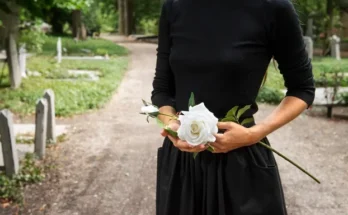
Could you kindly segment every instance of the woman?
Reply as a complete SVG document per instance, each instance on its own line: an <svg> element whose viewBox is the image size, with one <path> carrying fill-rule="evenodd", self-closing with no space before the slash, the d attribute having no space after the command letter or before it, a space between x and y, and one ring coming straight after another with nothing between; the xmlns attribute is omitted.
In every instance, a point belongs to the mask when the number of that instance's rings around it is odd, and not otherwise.
<svg viewBox="0 0 348 215"><path fill-rule="evenodd" d="M159 37L156 72L153 83L152 102L159 107L161 112L172 114L188 109L188 100L192 91L195 95L196 103L204 102L207 108L218 118L223 118L231 108L237 105L241 106L252 104L251 108L243 117L250 117L257 112L258 108L255 102L262 81L270 61L274 57L284 78L288 90L286 96L276 109L263 121L244 127L231 122L219 123L218 128L225 131L218 134L216 142L211 144L215 149L214 153L208 152L204 146L191 147L185 142L173 137L162 130L162 135L166 137L158 153L157 194L157 215L287 215L278 169L272 153L256 143L262 140L268 143L266 136L294 119L312 104L315 91L311 63L306 52L298 17L290 0L167 0L163 6L160 20ZM173 129L177 129L181 123L162 116L161 120ZM193 159L192 152L200 152L196 159Z"/></svg>

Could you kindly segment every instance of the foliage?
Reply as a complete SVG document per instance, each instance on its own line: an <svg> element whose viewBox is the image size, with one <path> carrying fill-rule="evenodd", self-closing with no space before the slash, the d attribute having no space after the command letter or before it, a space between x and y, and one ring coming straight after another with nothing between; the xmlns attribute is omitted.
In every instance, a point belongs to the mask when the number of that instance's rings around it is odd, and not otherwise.
<svg viewBox="0 0 348 215"><path fill-rule="evenodd" d="M284 92L283 94L280 90L264 86L260 90L256 100L257 102L273 104L279 104L282 100L284 97Z"/></svg>
<svg viewBox="0 0 348 215"><path fill-rule="evenodd" d="M83 12L83 19L89 32L114 32L118 24L118 14L115 10L115 4L107 1L101 1L95 0L88 9Z"/></svg>
<svg viewBox="0 0 348 215"><path fill-rule="evenodd" d="M142 1L138 1L136 2L134 11L135 15L135 24L137 28L136 29L137 33L143 33L147 34L149 33L153 34L157 31L156 29L158 25L157 21L160 15L162 1L144 0Z"/></svg>
<svg viewBox="0 0 348 215"><path fill-rule="evenodd" d="M346 92L344 93L342 93L338 95L338 100L339 100L344 104L348 105L348 93Z"/></svg>
<svg viewBox="0 0 348 215"><path fill-rule="evenodd" d="M89 7L90 7L93 2L93 0L53 0L53 4L55 5L59 8L70 10L70 11L75 10L83 10Z"/></svg>
<svg viewBox="0 0 348 215"><path fill-rule="evenodd" d="M158 19L141 19L139 25L140 23L140 27L145 35L157 35L158 33Z"/></svg>
<svg viewBox="0 0 348 215"><path fill-rule="evenodd" d="M107 54L111 56L123 56L127 54L127 50L124 48L115 44L113 42L101 39L89 39L86 41L79 41L77 42L70 38L66 37L62 37L62 46L67 50L64 54L69 55L75 55L84 56L88 55L91 56L98 55L103 51L107 50ZM43 54L48 55L56 55L57 45L57 37L48 37L43 47Z"/></svg>
<svg viewBox="0 0 348 215"><path fill-rule="evenodd" d="M7 177L5 174L0 172L0 199L3 199L18 202L23 202L22 188L26 185L32 183L36 183L42 181L44 178L43 168L36 162L34 154L27 153L23 159L20 164L21 168L18 174L11 178Z"/></svg>
<svg viewBox="0 0 348 215"><path fill-rule="evenodd" d="M19 42L21 45L25 44L26 50L30 52L41 53L42 51L42 49L47 37L45 33L41 31L40 27L39 26L42 22L39 21L34 24L35 25L30 25L30 26L20 31L20 37Z"/></svg>

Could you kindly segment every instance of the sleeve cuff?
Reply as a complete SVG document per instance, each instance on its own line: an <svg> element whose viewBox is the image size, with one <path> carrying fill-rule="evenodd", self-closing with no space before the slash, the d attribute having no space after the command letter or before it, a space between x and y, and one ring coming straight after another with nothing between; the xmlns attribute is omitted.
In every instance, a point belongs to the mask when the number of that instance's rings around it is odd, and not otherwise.
<svg viewBox="0 0 348 215"><path fill-rule="evenodd" d="M307 105L307 109L309 109L312 104L313 104L315 96L315 89L310 89L306 90L302 90L300 91L294 90L288 90L285 97L290 96L296 97L304 101Z"/></svg>

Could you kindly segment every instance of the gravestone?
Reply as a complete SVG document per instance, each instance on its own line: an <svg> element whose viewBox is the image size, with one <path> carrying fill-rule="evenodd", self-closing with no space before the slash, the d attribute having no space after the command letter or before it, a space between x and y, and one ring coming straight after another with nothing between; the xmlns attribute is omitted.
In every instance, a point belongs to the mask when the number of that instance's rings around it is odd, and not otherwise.
<svg viewBox="0 0 348 215"><path fill-rule="evenodd" d="M19 62L20 70L22 77L26 78L27 77L26 70L26 51L25 46L21 46L20 50L19 51Z"/></svg>
<svg viewBox="0 0 348 215"><path fill-rule="evenodd" d="M340 38L338 36L334 35L330 38L331 52L331 56L336 59L339 60L341 60L340 51Z"/></svg>
<svg viewBox="0 0 348 215"><path fill-rule="evenodd" d="M4 110L0 112L0 141L2 146L3 156L5 168L5 172L7 176L11 176L18 173L19 167L19 163L16 146L15 137L13 129L13 125L12 116L11 112L8 110Z"/></svg>
<svg viewBox="0 0 348 215"><path fill-rule="evenodd" d="M309 38L313 38L313 27L314 29L313 22L313 18L308 18L307 23L306 36L311 37Z"/></svg>
<svg viewBox="0 0 348 215"><path fill-rule="evenodd" d="M57 45L57 57L58 63L61 63L62 59L62 45L61 38L58 38Z"/></svg>
<svg viewBox="0 0 348 215"><path fill-rule="evenodd" d="M37 102L36 111L36 117L35 136L35 154L41 159L44 157L45 153L46 146L47 124L47 114L48 112L47 103L46 99L41 99Z"/></svg>
<svg viewBox="0 0 348 215"><path fill-rule="evenodd" d="M46 137L48 142L55 143L56 143L56 133L55 129L56 125L55 120L55 96L53 90L49 89L47 90L46 90L43 97L47 100L48 109L47 120L47 133Z"/></svg>
<svg viewBox="0 0 348 215"><path fill-rule="evenodd" d="M308 36L304 36L303 39L304 37L304 41L306 46L306 50L310 59L313 59L313 42L312 38Z"/></svg>

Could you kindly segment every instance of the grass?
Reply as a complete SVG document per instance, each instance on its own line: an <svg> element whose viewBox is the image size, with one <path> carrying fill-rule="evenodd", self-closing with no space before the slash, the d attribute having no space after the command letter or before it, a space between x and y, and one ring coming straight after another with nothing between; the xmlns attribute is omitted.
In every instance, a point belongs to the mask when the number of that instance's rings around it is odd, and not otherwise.
<svg viewBox="0 0 348 215"><path fill-rule="evenodd" d="M51 89L55 92L56 104L56 112L57 116L67 117L76 114L80 114L92 109L96 109L101 107L110 100L111 96L115 91L120 83L128 64L128 58L124 56L127 52L124 48L108 41L94 40L87 41L85 46L76 45L72 50L77 50L82 47L95 47L99 44L108 44L108 49L113 51L114 56L107 61L101 60L63 60L61 64L57 64L52 52L48 52L47 46L44 53L51 53L51 56L42 54L30 57L27 63L27 68L31 71L36 71L42 75L38 77L33 76L23 80L20 88L15 90L9 89L9 81L6 68L4 78L0 82L0 109L9 109L14 113L21 116L32 115L35 111L35 105L38 99L41 98L46 89ZM82 79L84 77L78 77L72 81L66 80L69 76L67 72L70 69L96 70L100 73L100 80L94 82ZM74 43L72 39L63 39ZM1 74L2 65L0 65L0 78Z"/></svg>
<svg viewBox="0 0 348 215"><path fill-rule="evenodd" d="M62 47L66 49L66 52L64 52L64 55L84 56L88 56L103 55L107 54L110 56L124 56L128 54L128 52L125 48L116 45L112 42L107 40L101 39L89 39L86 41L79 41L77 42L69 37L62 37ZM45 43L43 46L43 52L40 54L47 55L56 55L57 51L57 42L58 38L56 37L50 36L45 39Z"/></svg>
<svg viewBox="0 0 348 215"><path fill-rule="evenodd" d="M312 62L313 68L313 72L315 80L319 80L321 75L321 73L331 73L337 71L345 73L348 72L348 59L343 59L340 61L330 58L315 58ZM269 67L267 80L265 86L271 88L280 90L285 88L284 85L284 81L282 75L281 75L279 70L274 67L272 63ZM342 86L348 86L348 80L347 80L342 83Z"/></svg>

